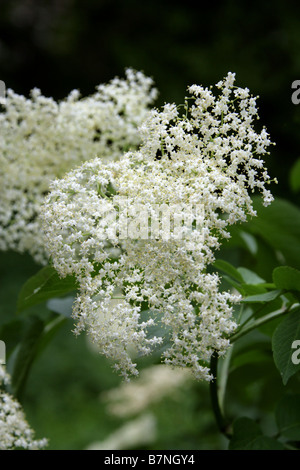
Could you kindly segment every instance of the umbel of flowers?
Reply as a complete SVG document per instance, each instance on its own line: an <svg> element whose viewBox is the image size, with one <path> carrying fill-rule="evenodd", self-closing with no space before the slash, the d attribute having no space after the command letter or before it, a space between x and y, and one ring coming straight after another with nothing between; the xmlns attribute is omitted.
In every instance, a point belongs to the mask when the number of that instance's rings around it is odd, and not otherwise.
<svg viewBox="0 0 300 470"><path fill-rule="evenodd" d="M233 305L240 297L229 292L219 291L219 276L207 272L207 268L214 260L222 239L228 237L228 227L255 215L250 194L257 189L262 195L264 205L268 205L273 198L266 186L270 181L263 159L271 142L264 127L258 134L253 127L257 116L256 99L249 95L249 90L234 86L235 75L229 72L225 79L216 84L216 91L195 85L189 87L183 112L174 104L166 104L161 111L153 110L140 128L142 144L138 151L125 153L121 160L104 164L101 158L89 161L51 184L51 190L42 209L42 215L45 244L55 268L62 277L73 273L77 278L80 288L74 307L73 316L77 320L75 333L86 330L103 354L114 361L115 367L125 378L138 373L133 358L132 351L138 354L148 354L163 345L162 357L165 363L174 366L189 367L197 379L211 380L212 376L207 364L214 351L224 355L229 345L229 335L237 328L232 316ZM157 222L157 206L168 207L174 221L153 236L121 236L125 219L131 228L138 213ZM188 214L191 224L187 227L175 225L179 206Z"/></svg>
<svg viewBox="0 0 300 470"><path fill-rule="evenodd" d="M115 78L107 84L99 85L93 95L81 99L78 90L73 90L65 100L58 102L42 95L38 89L34 89L28 99L9 90L0 118L0 250L12 249L21 252L28 251L38 263L45 263L46 260L40 237L40 228L37 217L43 200L49 189L49 184L52 179L62 177L65 173L86 160L100 155L102 160L114 160L119 158L125 150L137 148L140 142L140 138L137 129L146 116L157 94L151 78L146 77L143 73L127 69L125 79Z"/></svg>

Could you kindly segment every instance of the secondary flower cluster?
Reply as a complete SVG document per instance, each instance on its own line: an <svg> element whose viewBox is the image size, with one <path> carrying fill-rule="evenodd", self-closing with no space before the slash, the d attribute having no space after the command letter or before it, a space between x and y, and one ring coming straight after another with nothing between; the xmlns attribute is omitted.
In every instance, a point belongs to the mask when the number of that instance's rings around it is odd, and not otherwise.
<svg viewBox="0 0 300 470"><path fill-rule="evenodd" d="M172 369L164 364L159 364L143 369L138 379L123 383L116 388L111 389L105 392L101 396L102 400L107 403L107 409L110 414L120 417L126 417L138 414L147 409L153 404L158 402L167 396L178 397L178 393L179 389L189 385L192 376L187 369Z"/></svg>
<svg viewBox="0 0 300 470"><path fill-rule="evenodd" d="M29 99L8 89L4 110L0 115L0 250L12 249L21 252L28 251L38 263L45 263L45 256L40 237L40 228L37 218L45 195L48 191L50 180L64 176L66 172L88 159L98 156L104 160L118 159L124 151L135 148L141 143L137 129L146 115L157 94L151 78L146 77L143 73L127 69L125 79L114 78L111 82L98 86L95 93L85 98L81 98L78 90L73 90L65 100L58 102L42 95L38 89L33 90Z"/></svg>
<svg viewBox="0 0 300 470"><path fill-rule="evenodd" d="M1 390L3 386L8 384L10 380L9 376L2 365L0 367L0 450L13 450L17 449L28 450L37 450L45 448L47 444L47 439L35 440L34 437L34 432L30 427L25 418L25 416L20 404L13 396Z"/></svg>
<svg viewBox="0 0 300 470"><path fill-rule="evenodd" d="M212 379L207 363L215 350L224 355L229 345L229 337L236 327L232 317L232 305L240 299L229 292L219 292L219 278L217 274L207 272L207 268L214 260L214 251L219 248L222 238L228 238L228 226L255 215L249 193L257 189L262 193L265 206L272 201L272 194L264 187L270 180L261 157L271 142L264 128L259 134L253 129L257 113L255 100L248 91L234 86L235 74L229 73L225 79L217 84L217 92L194 85L188 88L190 95L186 100L184 113L180 113L176 104L166 104L161 111L153 110L141 126L142 144L138 151L126 153L120 161L104 164L99 158L88 162L53 183L42 211L46 247L60 276L75 274L81 288L74 307L74 316L77 320L76 333L86 329L102 352L115 362L115 366L126 379L138 373L131 353L148 354L161 346L165 364L190 368L197 379ZM136 237L118 237L125 217L129 226L136 223L137 212L129 209L138 206L159 225L157 205L170 208L172 218L166 234L162 223L159 234L143 239ZM191 222L187 230L183 223L179 238L174 221L183 214L176 213L177 207L185 207Z"/></svg>

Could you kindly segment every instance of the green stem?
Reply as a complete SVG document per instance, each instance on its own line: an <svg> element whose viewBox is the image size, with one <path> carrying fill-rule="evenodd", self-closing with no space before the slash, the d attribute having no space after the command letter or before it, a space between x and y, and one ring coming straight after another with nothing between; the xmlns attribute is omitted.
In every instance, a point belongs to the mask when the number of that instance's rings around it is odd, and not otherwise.
<svg viewBox="0 0 300 470"><path fill-rule="evenodd" d="M220 400L218 394L218 385L217 381L218 363L218 356L216 351L211 355L210 368L213 378L210 383L210 394L213 412L215 417L216 422L221 433L230 439L231 435L228 430L228 426L224 417L224 400L227 378L227 374L230 361L230 355L225 360L223 375L220 379L221 381ZM273 319L290 312L290 308L276 310L268 314L263 317L258 319L251 324L236 333L230 337L230 342L232 343L249 332Z"/></svg>
<svg viewBox="0 0 300 470"><path fill-rule="evenodd" d="M252 313L248 319L241 325L243 327L248 323L253 320L253 319L259 312L265 308L265 304L262 304L256 311ZM282 295L282 291L280 291L276 297L272 300L275 300L281 296ZM244 305L246 304L242 304L242 308ZM265 286L267 285L266 283Z"/></svg>
<svg viewBox="0 0 300 470"><path fill-rule="evenodd" d="M238 331L230 337L230 342L232 343L249 332L261 325L266 323L271 320L287 313L290 311L290 308L282 309L277 310L266 315L265 316L258 319L251 324L244 328L243 327Z"/></svg>
<svg viewBox="0 0 300 470"><path fill-rule="evenodd" d="M210 364L210 368L213 378L210 383L210 394L212 406L216 422L221 433L225 435L226 437L231 438L227 430L227 425L226 423L220 407L218 395L217 377L218 361L218 356L216 351L212 354Z"/></svg>

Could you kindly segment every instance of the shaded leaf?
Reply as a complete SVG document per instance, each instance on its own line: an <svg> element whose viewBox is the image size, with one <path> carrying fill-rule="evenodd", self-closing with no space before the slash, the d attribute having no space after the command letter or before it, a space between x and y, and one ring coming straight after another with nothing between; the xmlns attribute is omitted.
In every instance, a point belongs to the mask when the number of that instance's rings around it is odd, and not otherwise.
<svg viewBox="0 0 300 470"><path fill-rule="evenodd" d="M76 279L71 276L68 276L62 279L53 267L48 266L43 268L35 275L28 280L23 286L19 295L17 305L17 312L20 312L34 305L44 302L44 301L54 297L58 297L77 289Z"/></svg>
<svg viewBox="0 0 300 470"><path fill-rule="evenodd" d="M63 325L67 322L67 318L61 315L55 318L44 327L44 330L38 342L36 352L36 357L40 355Z"/></svg>
<svg viewBox="0 0 300 470"><path fill-rule="evenodd" d="M254 285L258 284L265 283L265 280L263 279L254 272L248 269L243 267L239 267L238 270L242 277L242 280L247 284Z"/></svg>
<svg viewBox="0 0 300 470"><path fill-rule="evenodd" d="M230 441L229 446L229 450L283 450L286 448L280 442L273 438L269 437L263 435L259 425L251 419L246 417L238 418L234 423L233 428L233 435Z"/></svg>
<svg viewBox="0 0 300 470"><path fill-rule="evenodd" d="M295 395L285 395L279 403L276 410L276 421L281 435L291 440L300 440L300 393Z"/></svg>
<svg viewBox="0 0 300 470"><path fill-rule="evenodd" d="M273 281L278 288L288 290L293 290L300 291L300 271L292 267L286 266L281 266L274 269L272 274L273 278Z"/></svg>
<svg viewBox="0 0 300 470"><path fill-rule="evenodd" d="M278 252L282 254L285 260L284 262L292 266L296 267L300 266L300 211L298 207L286 200L277 197L270 206L264 208L259 197L253 197L254 208L257 212L257 217L252 218L247 225L247 230L251 230L253 233L257 233L269 244Z"/></svg>
<svg viewBox="0 0 300 470"><path fill-rule="evenodd" d="M246 284L244 283L240 285L240 291L244 297L258 295L266 293L266 289L263 285L259 284L255 285L256 284Z"/></svg>
<svg viewBox="0 0 300 470"><path fill-rule="evenodd" d="M36 316L30 316L28 322L24 335L21 342L15 359L12 376L12 385L15 395L19 398L24 388L29 372L32 363L35 357L37 349L38 341L40 338L44 327L44 323L41 319Z"/></svg>
<svg viewBox="0 0 300 470"><path fill-rule="evenodd" d="M231 277L237 281L241 282L243 281L243 277L242 276L236 268L228 262L227 261L218 259L214 262L214 266L218 269L224 272Z"/></svg>
<svg viewBox="0 0 300 470"><path fill-rule="evenodd" d="M276 329L272 338L272 347L274 360L275 364L281 375L283 384L286 385L290 377L300 370L300 364L295 363L293 355L295 351L292 347L294 340L300 340L300 308L298 308L293 311L285 318L283 320Z"/></svg>
<svg viewBox="0 0 300 470"><path fill-rule="evenodd" d="M254 236L253 235L242 230L240 230L239 233L239 235L244 242L247 248L252 255L256 255L258 250L258 245L256 240Z"/></svg>
<svg viewBox="0 0 300 470"><path fill-rule="evenodd" d="M275 299L279 295L281 291L279 290L274 290L265 293L249 296L243 299L242 302L247 303L254 303L269 302Z"/></svg>

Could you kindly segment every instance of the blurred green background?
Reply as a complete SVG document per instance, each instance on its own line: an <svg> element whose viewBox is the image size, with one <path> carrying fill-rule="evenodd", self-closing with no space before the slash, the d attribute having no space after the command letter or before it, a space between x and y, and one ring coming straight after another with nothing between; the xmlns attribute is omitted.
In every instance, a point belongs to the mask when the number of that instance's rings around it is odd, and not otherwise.
<svg viewBox="0 0 300 470"><path fill-rule="evenodd" d="M208 86L217 82L229 71L236 72L237 85L249 88L254 95L259 95L259 115L276 145L267 163L272 177L278 177L279 185L271 187L273 193L299 204L299 194L291 191L289 181L290 170L300 155L300 107L291 103L291 83L300 78L300 4L295 1L252 2L247 4L235 1L207 2L169 1L105 0L0 0L0 79L17 92L27 95L32 87L39 87L45 95L60 99L67 95L71 89L79 88L83 95L91 94L97 84L108 81L116 75L123 76L125 68L129 66L152 76L160 93L157 106L169 101L183 102L186 86L195 83ZM72 323L70 319L33 367L23 402L29 421L36 430L38 437L48 436L51 449L82 449L94 440L103 440L123 423L122 419L112 418L99 398L99 393L119 384L120 380L111 370L109 364L90 350L83 335L76 340L71 333ZM227 443L218 435L210 409L208 391L206 385L192 384L186 391L182 400L166 399L152 408L158 423L158 436L151 448L168 449L225 448ZM0 323L7 321L15 312L17 294L23 283L39 269L28 256L1 252L0 292L1 300ZM258 397L261 390L247 390L247 372L244 377L235 379L243 384L244 395L233 387L232 392L246 408L251 406L251 393ZM272 400L265 406L272 409ZM43 314L44 305L37 313Z"/></svg>

